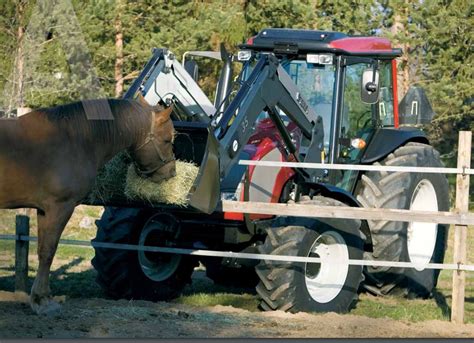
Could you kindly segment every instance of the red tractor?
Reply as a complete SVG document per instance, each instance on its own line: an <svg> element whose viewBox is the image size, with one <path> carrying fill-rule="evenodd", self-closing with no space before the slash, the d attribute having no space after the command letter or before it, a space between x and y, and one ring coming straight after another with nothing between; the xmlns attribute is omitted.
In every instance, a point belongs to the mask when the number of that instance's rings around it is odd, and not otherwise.
<svg viewBox="0 0 474 343"><path fill-rule="evenodd" d="M218 283L256 286L263 310L314 311L348 311L354 304L361 287L381 296L397 288L416 296L428 297L436 285L439 271L425 268L428 262L443 262L448 227L431 223L352 220L333 218L302 218L221 212L220 200L235 200L279 203L296 202L309 204L442 211L449 210L448 184L445 177L437 174L274 168L238 165L238 160L275 161L294 161L375 165L437 167L442 166L439 156L422 131L404 123L426 123L431 119L432 111L422 91L418 89L406 96L400 113L397 95L396 60L402 50L393 48L388 39L376 37L353 37L337 32L283 29L265 29L242 45L235 57L224 52L218 57L224 62L214 105L209 101L194 80L198 74L193 59L181 66L169 50L157 49L125 97L134 97L141 93L150 104L175 102L174 122L178 135L175 142L175 154L178 159L194 161L200 166L200 173L189 195L189 206L185 208L134 203L123 201L110 202L98 224L96 241L298 256L321 257L322 263L297 263L216 258L201 258L209 277ZM176 297L189 280L199 260L192 256L97 248L93 264L98 273L97 281L109 295L116 297L164 300ZM363 267L349 264L348 259L363 259L380 261L411 261L416 268ZM235 79L232 66L241 62L242 70Z"/></svg>

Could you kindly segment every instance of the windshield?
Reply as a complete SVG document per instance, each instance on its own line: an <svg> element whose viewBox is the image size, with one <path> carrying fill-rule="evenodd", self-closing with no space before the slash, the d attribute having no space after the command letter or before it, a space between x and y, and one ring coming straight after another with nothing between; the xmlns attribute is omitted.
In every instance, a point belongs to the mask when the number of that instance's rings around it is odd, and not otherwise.
<svg viewBox="0 0 474 343"><path fill-rule="evenodd" d="M329 142L333 96L335 68L334 65L317 65L298 60L284 61L281 64L298 87L303 97L318 115L323 118L324 132L324 138L326 153L329 146Z"/></svg>
<svg viewBox="0 0 474 343"><path fill-rule="evenodd" d="M301 60L282 60L281 64L285 70L298 87L303 97L313 109L315 113L323 118L324 132L324 143L326 152L328 154L330 137L331 117L333 97L335 65L317 65ZM243 81L247 79L251 73L254 65L249 63L244 66L242 75ZM285 123L290 121L282 111L280 113ZM263 112L258 119L261 120L268 117L267 112Z"/></svg>

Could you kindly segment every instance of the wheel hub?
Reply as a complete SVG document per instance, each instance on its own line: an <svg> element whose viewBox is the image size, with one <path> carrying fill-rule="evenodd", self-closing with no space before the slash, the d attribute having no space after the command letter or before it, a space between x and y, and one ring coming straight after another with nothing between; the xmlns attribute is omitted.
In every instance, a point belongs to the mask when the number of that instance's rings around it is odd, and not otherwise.
<svg viewBox="0 0 474 343"><path fill-rule="evenodd" d="M410 222L407 229L407 248L410 261L415 264L415 269L421 271L425 269L426 265L430 262L436 245L437 231L438 226L436 223L414 222ZM435 189L431 182L429 180L423 179L416 186L413 193L410 205L410 210L419 211L438 211L438 201Z"/></svg>
<svg viewBox="0 0 474 343"><path fill-rule="evenodd" d="M343 237L338 232L332 231L327 231L318 237L311 248L308 257L321 257L321 263L307 263L305 266L305 281L307 289L311 297L316 301L320 303L327 303L334 299L341 291L345 283L349 268L348 259L349 261L349 254L347 246Z"/></svg>
<svg viewBox="0 0 474 343"><path fill-rule="evenodd" d="M174 254L143 251L138 251L138 258L140 266L143 272L147 277L156 282L164 281L173 275L178 268L181 260L181 255ZM140 235L139 242L139 246L170 246L170 240L176 236L176 230L173 224L163 220L151 218L145 225Z"/></svg>

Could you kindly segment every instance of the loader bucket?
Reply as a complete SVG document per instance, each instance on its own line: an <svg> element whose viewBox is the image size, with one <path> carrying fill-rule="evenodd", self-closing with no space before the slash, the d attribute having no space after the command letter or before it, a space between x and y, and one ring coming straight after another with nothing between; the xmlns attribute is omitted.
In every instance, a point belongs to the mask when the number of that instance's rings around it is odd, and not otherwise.
<svg viewBox="0 0 474 343"><path fill-rule="evenodd" d="M177 134L174 143L175 155L177 159L194 163L199 166L199 173L188 195L189 200L188 205L202 212L209 214L215 211L220 197L220 181L219 168L218 143L211 130L207 124L198 122L184 122L178 121L173 123Z"/></svg>

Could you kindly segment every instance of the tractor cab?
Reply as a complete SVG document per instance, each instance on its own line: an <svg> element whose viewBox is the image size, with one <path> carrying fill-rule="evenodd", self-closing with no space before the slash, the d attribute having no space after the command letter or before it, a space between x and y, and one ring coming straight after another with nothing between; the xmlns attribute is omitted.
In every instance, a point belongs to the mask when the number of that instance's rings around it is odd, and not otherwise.
<svg viewBox="0 0 474 343"><path fill-rule="evenodd" d="M231 58L243 64L241 73L237 80L241 84L246 82L261 55L272 54L276 56L285 70L299 89L301 95L323 120L324 134L324 147L321 160L326 163L344 163L349 164L370 163L389 154L393 147L400 145L420 134L407 128L394 134L390 132L399 127L399 113L397 93L397 76L395 59L401 55L401 49L392 48L390 41L386 38L374 37L354 37L338 32L286 29L265 29L240 46L237 54ZM327 177L325 181L336 185L350 192L354 190L357 172L326 171ZM233 75L228 72L221 74L217 92L221 97L221 104L216 97L216 108L224 109L226 93L219 89L224 88L230 93ZM303 159L308 141L303 136L300 151ZM285 114L280 111L283 121L289 123ZM263 112L260 119L268 119L268 113ZM433 113L429 107L430 119ZM388 144L381 144L388 138Z"/></svg>
<svg viewBox="0 0 474 343"><path fill-rule="evenodd" d="M274 54L300 91L302 96L318 115L322 117L324 130L324 147L321 159L326 163L360 163L367 158L368 146L378 129L392 129L398 127L398 103L396 85L396 64L394 59L402 54L400 49L392 49L389 39L374 37L351 37L342 33L320 31L285 29L265 29L240 46L237 58L243 64L243 83L250 73L255 62L261 54ZM351 191L354 184L354 173L346 172L343 178L340 171L328 171L328 181ZM302 142L301 154L305 153L304 145L309 142ZM377 151L379 155L385 152Z"/></svg>

